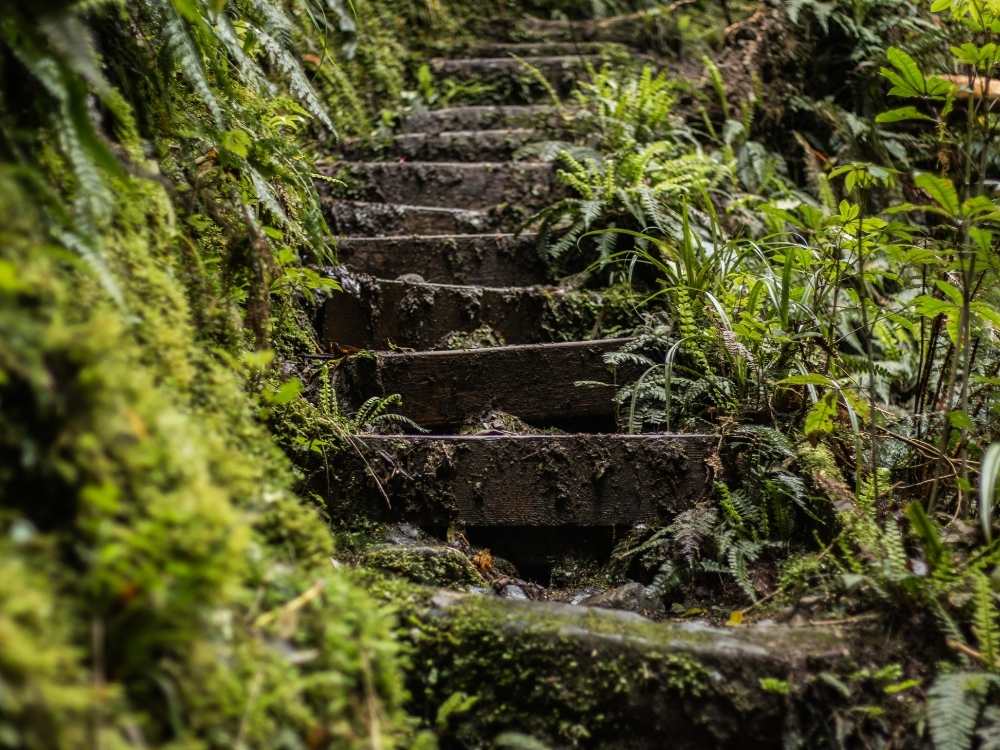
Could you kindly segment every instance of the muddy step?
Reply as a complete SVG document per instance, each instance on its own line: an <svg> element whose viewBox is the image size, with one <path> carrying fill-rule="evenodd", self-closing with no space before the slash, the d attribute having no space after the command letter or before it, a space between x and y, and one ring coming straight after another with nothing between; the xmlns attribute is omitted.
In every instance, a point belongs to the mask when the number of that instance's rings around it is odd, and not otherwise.
<svg viewBox="0 0 1000 750"><path fill-rule="evenodd" d="M429 429L455 428L486 412L495 410L514 415L534 427L555 427L584 431L615 431L614 387L574 386L579 381L615 382L615 372L603 362L603 356L621 348L629 339L606 339L593 341L483 348L474 350L368 354L352 357L338 367L334 375L337 390L349 410L355 410L370 397L400 393L404 403L395 410Z"/></svg>
<svg viewBox="0 0 1000 750"><path fill-rule="evenodd" d="M468 209L480 209L502 204L541 208L561 195L562 187L556 182L554 166L545 162L340 162L322 169L323 173L347 184L341 185L322 184L324 193L339 197L366 201Z"/></svg>
<svg viewBox="0 0 1000 750"><path fill-rule="evenodd" d="M342 157L350 160L377 157L391 157L417 161L467 161L471 162L487 160L500 161L512 159L518 150L531 143L546 140L543 131L530 128L508 128L504 129L413 133L400 134L384 142L371 142L359 139L349 139L343 143L341 150Z"/></svg>
<svg viewBox="0 0 1000 750"><path fill-rule="evenodd" d="M441 706L455 695L467 695L477 708L453 717L440 740L470 747L470 738L492 738L509 731L533 737L539 746L647 750L759 749L782 747L791 727L802 727L802 715L810 716L807 692L799 689L806 674L850 671L854 640L845 629L760 624L736 629L715 627L699 622L652 622L636 614L553 603L506 600L490 596L438 591L405 613L416 648L410 678L415 712L431 720L441 714ZM789 690L764 690L762 684L789 686Z"/></svg>
<svg viewBox="0 0 1000 750"><path fill-rule="evenodd" d="M442 109L418 111L407 115L400 129L407 132L435 133L457 131L511 129L555 129L564 125L573 115L573 108L559 108L549 105L479 105L451 107Z"/></svg>
<svg viewBox="0 0 1000 750"><path fill-rule="evenodd" d="M339 452L326 477L331 514L354 513L361 509L376 518L402 520L429 527L460 523L470 527L612 527L668 521L704 497L710 491L708 459L719 441L716 436L689 434L623 435L560 435L508 434L461 436L357 436L352 439L352 449Z"/></svg>
<svg viewBox="0 0 1000 750"><path fill-rule="evenodd" d="M531 57L593 56L605 53L627 53L627 49L620 44L600 42L546 41L531 41L527 42L492 42L478 43L464 49L464 54L468 57L496 58L508 56Z"/></svg>
<svg viewBox="0 0 1000 750"><path fill-rule="evenodd" d="M337 199L326 195L322 200L329 224L334 234L343 236L358 235L466 234L472 234L497 230L501 225L517 226L522 217L509 217L505 211L493 210L486 211L414 205L406 205Z"/></svg>
<svg viewBox="0 0 1000 750"><path fill-rule="evenodd" d="M362 275L341 275L340 281L345 291L335 295L325 303L318 315L317 326L321 343L328 351L336 349L336 345L383 350L401 347L428 350L580 340L599 337L601 332L625 322L628 313L617 307L606 307L600 292L572 290L555 287L491 287L426 283L416 279L382 280Z"/></svg>
<svg viewBox="0 0 1000 750"><path fill-rule="evenodd" d="M530 57L518 59L507 57L434 58L430 62L431 71L437 76L488 88L492 95L511 103L536 101L544 98L548 93L538 79L539 75L545 79L551 87L561 94L568 94L581 78L585 77L589 66L599 68L603 60L599 55Z"/></svg>
<svg viewBox="0 0 1000 750"><path fill-rule="evenodd" d="M509 286L527 286L544 283L550 280L540 254L537 236L533 234L453 234L455 235L383 237L346 237L339 240L337 246L339 260L352 270L380 278L393 279L405 274L416 274L433 283L464 285Z"/></svg>

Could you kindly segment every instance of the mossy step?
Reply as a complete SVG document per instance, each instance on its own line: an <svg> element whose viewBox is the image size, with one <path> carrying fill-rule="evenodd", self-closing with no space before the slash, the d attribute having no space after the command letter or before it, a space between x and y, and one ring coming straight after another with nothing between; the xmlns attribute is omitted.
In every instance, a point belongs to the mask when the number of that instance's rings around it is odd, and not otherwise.
<svg viewBox="0 0 1000 750"><path fill-rule="evenodd" d="M808 708L800 685L804 675L825 671L836 673L852 668L848 641L842 629L765 625L725 629L695 622L653 623L635 614L552 603L508 600L495 597L441 591L405 611L415 649L410 678L415 711L430 720L441 715L441 706L455 695L467 696L473 708L450 716L441 738L450 746L492 747L491 739L506 731L527 735L549 747L624 750L680 750L780 748L789 729L801 725Z"/></svg>
<svg viewBox="0 0 1000 750"><path fill-rule="evenodd" d="M557 19L543 19L530 17L522 19L519 25L522 35L533 41L540 42L550 42L563 41L578 44L592 42L625 44L641 49L647 48L649 42L655 41L659 31L658 27L661 21L665 20L669 21L669 10L665 13L660 7L626 14L598 19L575 20Z"/></svg>
<svg viewBox="0 0 1000 750"><path fill-rule="evenodd" d="M545 343L598 337L602 329L625 322L627 315L616 308L606 307L600 292L552 287L492 287L427 283L419 280L383 280L361 275L341 278L345 292L334 295L321 308L317 322L321 344L329 350L337 345L383 350L399 347L429 350L463 348L479 345Z"/></svg>
<svg viewBox="0 0 1000 750"><path fill-rule="evenodd" d="M586 72L588 65L598 69L603 61L600 55L559 55L551 56L514 58L509 56L497 57L435 58L430 61L430 68L436 76L452 79L467 84L474 84L481 92L469 94L478 97L491 96L497 101L511 103L539 101L547 96L546 87L537 79L540 74L554 90L561 94L568 94Z"/></svg>
<svg viewBox="0 0 1000 750"><path fill-rule="evenodd" d="M337 245L339 260L353 270L381 278L394 278L406 274L416 274L433 283L498 286L527 286L544 283L550 279L541 258L537 236L533 234L473 234L348 237L341 238Z"/></svg>
<svg viewBox="0 0 1000 750"><path fill-rule="evenodd" d="M546 162L446 162L368 161L364 162L342 162L322 168L322 173L346 184L321 183L323 192L338 197L380 202L469 209L482 209L501 204L539 208L557 199L563 190L556 181L553 165Z"/></svg>
<svg viewBox="0 0 1000 750"><path fill-rule="evenodd" d="M334 373L335 389L352 412L370 397L400 393L403 403L395 411L430 429L456 428L488 411L498 411L515 416L534 427L560 426L564 428L611 432L615 427L614 387L574 386L579 381L614 382L614 371L603 362L603 355L621 348L629 339L605 339L596 341L497 347L472 350L366 354L349 358Z"/></svg>
<svg viewBox="0 0 1000 750"><path fill-rule="evenodd" d="M472 130L399 134L386 141L375 142L359 139L349 139L343 143L340 152L344 159L364 159L376 156L389 156L418 161L467 161L471 162L487 160L499 161L512 159L518 150L531 143L542 141L545 137L542 131L530 128L507 128L488 130Z"/></svg>
<svg viewBox="0 0 1000 750"><path fill-rule="evenodd" d="M607 52L627 53L627 48L617 43L562 41L530 41L528 42L488 42L476 43L464 48L463 53L468 57L498 58L507 56L536 57L592 56Z"/></svg>
<svg viewBox="0 0 1000 750"><path fill-rule="evenodd" d="M471 528L510 527L625 527L640 523L668 522L703 498L710 491L707 458L718 442L717 436L689 434L614 435L574 434L504 434L460 436L354 436L349 449L339 452L325 467L325 485L332 515L362 511L377 519L404 520L431 528L459 523Z"/></svg>
<svg viewBox="0 0 1000 750"><path fill-rule="evenodd" d="M559 108L549 105L474 105L412 112L403 119L400 129L405 132L439 133L449 131L485 130L518 128L545 129L556 129L565 125L574 116L573 108Z"/></svg>
<svg viewBox="0 0 1000 750"><path fill-rule="evenodd" d="M502 226L517 226L524 217L513 211L497 209L479 210L347 200L324 196L322 201L329 224L334 234L343 236L358 235L407 236L417 234L471 234L498 230Z"/></svg>

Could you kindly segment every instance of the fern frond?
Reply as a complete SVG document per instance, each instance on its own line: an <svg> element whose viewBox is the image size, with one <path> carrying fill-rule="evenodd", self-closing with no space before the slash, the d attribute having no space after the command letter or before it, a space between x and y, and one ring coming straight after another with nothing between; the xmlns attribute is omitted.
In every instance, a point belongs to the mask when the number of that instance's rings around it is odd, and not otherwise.
<svg viewBox="0 0 1000 750"><path fill-rule="evenodd" d="M1000 685L1000 677L986 673L974 672L956 672L938 675L928 692L928 721L936 750L971 750L975 729L987 695L991 688Z"/></svg>

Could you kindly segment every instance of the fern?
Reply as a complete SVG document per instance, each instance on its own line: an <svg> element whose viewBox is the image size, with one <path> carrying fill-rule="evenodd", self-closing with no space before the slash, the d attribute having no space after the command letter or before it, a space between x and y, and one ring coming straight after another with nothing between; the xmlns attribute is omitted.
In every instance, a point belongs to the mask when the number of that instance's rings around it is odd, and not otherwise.
<svg viewBox="0 0 1000 750"><path fill-rule="evenodd" d="M937 677L928 692L928 719L936 750L970 750L979 716L990 690L1000 686L1000 677L988 673L968 672L943 673Z"/></svg>

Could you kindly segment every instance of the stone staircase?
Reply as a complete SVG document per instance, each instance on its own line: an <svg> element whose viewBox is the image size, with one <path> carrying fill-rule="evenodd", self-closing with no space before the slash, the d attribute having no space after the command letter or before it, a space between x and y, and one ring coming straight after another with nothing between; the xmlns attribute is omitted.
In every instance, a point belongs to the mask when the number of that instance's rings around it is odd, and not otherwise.
<svg viewBox="0 0 1000 750"><path fill-rule="evenodd" d="M379 519L411 523L440 534L455 526L474 544L505 539L504 555L518 564L538 564L538 553L625 530L638 523L664 523L709 494L718 438L709 434L616 434L614 388L576 387L577 381L613 381L602 355L621 347L623 340L603 335L599 293L562 288L548 275L531 233L516 233L526 213L545 205L561 193L550 163L513 160L517 149L556 129L567 114L538 101L545 92L514 54L545 76L553 89L564 93L603 50L599 41L550 41L572 27L541 23L542 41L483 43L429 63L437 75L490 84L510 94L508 105L460 106L411 114L391 141L375 145L350 141L325 173L345 182L324 195L330 222L340 239L344 293L328 301L317 319L321 339L332 352L354 347L369 350L341 361L334 374L337 395L354 409L372 396L402 394L401 413L429 430L428 435L356 436L333 468L328 492ZM445 700L461 683L505 685L505 669L532 675L523 689L492 694L510 710L509 721L470 719L480 732L534 725L541 714L600 724L599 744L566 742L591 747L764 747L779 742L792 703L759 691L759 677L786 678L808 661L832 665L844 655L835 635L779 626L733 630L649 621L628 613L442 592L413 615L425 639L440 636L440 659L469 667L450 687L423 683L418 701ZM560 665L586 663L586 706L577 687L562 681ZM500 412L519 419L529 432L476 425L483 414ZM485 327L496 340L491 347L453 349L455 337L474 336ZM462 637L476 640L469 648L494 648L498 658L462 659ZM531 667L511 666L522 647L531 653ZM546 700L530 697L548 684ZM548 739L560 741L555 727Z"/></svg>

